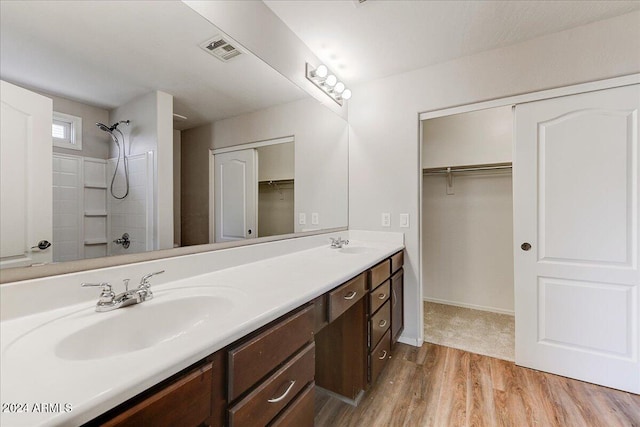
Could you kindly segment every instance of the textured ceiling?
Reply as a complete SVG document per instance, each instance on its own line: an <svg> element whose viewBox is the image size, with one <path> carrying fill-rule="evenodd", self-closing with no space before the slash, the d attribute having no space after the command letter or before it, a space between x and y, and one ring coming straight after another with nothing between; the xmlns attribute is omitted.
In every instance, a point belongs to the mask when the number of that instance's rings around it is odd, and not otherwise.
<svg viewBox="0 0 640 427"><path fill-rule="evenodd" d="M348 84L376 79L424 67L480 52L506 46L544 35L624 14L640 9L640 1L435 1L369 0L359 5L355 0L333 1L308 1L264 0L267 4L315 54Z"/></svg>

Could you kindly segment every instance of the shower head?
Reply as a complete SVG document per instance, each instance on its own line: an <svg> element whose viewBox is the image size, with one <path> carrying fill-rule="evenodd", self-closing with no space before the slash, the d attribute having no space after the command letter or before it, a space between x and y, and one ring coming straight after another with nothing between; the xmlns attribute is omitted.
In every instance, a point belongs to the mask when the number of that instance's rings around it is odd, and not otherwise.
<svg viewBox="0 0 640 427"><path fill-rule="evenodd" d="M113 129L115 129L115 127L110 128L105 125L105 124L97 122L96 125L98 128L108 133L111 137L115 144L119 147L119 142L116 136L113 132Z"/></svg>
<svg viewBox="0 0 640 427"><path fill-rule="evenodd" d="M96 126L100 129L106 132L111 133L112 133L112 131L109 127L102 123L96 123Z"/></svg>

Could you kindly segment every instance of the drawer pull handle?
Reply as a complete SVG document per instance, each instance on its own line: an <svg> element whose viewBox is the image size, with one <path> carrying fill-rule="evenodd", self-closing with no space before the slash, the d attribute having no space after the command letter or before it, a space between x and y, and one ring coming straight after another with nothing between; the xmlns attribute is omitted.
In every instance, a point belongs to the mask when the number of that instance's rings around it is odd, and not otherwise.
<svg viewBox="0 0 640 427"><path fill-rule="evenodd" d="M351 291L351 292L343 297L346 300L352 300L357 294L357 292L355 291Z"/></svg>
<svg viewBox="0 0 640 427"><path fill-rule="evenodd" d="M383 350L383 352L382 356L379 357L379 360L381 360L385 359L387 355L387 351L385 350Z"/></svg>
<svg viewBox="0 0 640 427"><path fill-rule="evenodd" d="M290 380L290 384L289 385L285 391L280 397L274 398L268 400L269 403L276 403L281 401L286 397L293 387L296 381L294 380Z"/></svg>
<svg viewBox="0 0 640 427"><path fill-rule="evenodd" d="M383 300L388 296L384 293L380 293L378 296L378 299Z"/></svg>
<svg viewBox="0 0 640 427"><path fill-rule="evenodd" d="M386 326L387 324L387 320L383 320L385 319L381 320L380 319L379 326L381 328L382 328Z"/></svg>

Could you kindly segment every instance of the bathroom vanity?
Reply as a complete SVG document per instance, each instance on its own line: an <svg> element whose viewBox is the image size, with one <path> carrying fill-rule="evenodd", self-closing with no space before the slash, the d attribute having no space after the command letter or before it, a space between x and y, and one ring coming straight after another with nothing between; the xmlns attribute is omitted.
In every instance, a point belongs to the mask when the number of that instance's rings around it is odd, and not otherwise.
<svg viewBox="0 0 640 427"><path fill-rule="evenodd" d="M367 388L372 387L392 354L392 335L396 340L403 327L401 305L403 252L400 251L341 285L209 356L155 387L142 393L85 425L125 426L158 425L251 427L271 425L312 426L314 418L314 390L317 385L343 400L357 404ZM392 264L395 268L393 278L398 285L392 286Z"/></svg>
<svg viewBox="0 0 640 427"><path fill-rule="evenodd" d="M28 402L55 401L67 404L71 410L51 413L2 413L2 423L13 425L187 425L200 426L313 425L315 391L316 386L354 405L375 382L391 355L392 347L402 330L402 235L392 240L354 241L343 249L330 249L323 235L235 250L151 262L141 271L167 269L151 286L155 297L150 301L105 313L94 312L95 300L3 320L2 401ZM183 271L216 270L212 272L176 280L174 267L179 264ZM5 303L18 298L10 287L2 286ZM277 255L261 259L250 251ZM77 283L68 289L79 293ZM281 249L287 245L298 249Z"/></svg>

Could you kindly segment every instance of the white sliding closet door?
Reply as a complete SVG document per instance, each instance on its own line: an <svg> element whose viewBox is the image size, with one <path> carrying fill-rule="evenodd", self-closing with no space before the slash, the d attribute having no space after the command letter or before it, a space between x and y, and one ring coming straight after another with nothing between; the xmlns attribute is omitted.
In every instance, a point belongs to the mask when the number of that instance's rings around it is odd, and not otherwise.
<svg viewBox="0 0 640 427"><path fill-rule="evenodd" d="M635 85L517 105L515 115L514 198L516 364L640 394L639 330L640 292L638 213L638 186L640 85Z"/></svg>

